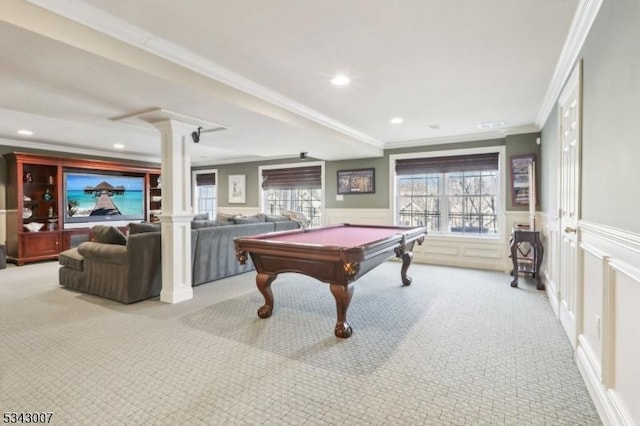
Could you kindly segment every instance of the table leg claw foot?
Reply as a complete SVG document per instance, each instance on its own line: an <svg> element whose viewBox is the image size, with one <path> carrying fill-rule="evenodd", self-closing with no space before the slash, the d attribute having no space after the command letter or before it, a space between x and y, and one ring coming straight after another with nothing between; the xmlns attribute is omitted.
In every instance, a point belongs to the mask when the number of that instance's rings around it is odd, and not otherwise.
<svg viewBox="0 0 640 426"><path fill-rule="evenodd" d="M336 324L334 332L335 332L335 336L341 338L349 338L352 334L352 329L350 325L348 323L344 322L345 323L338 322Z"/></svg>
<svg viewBox="0 0 640 426"><path fill-rule="evenodd" d="M260 318L269 318L272 314L273 307L267 305L263 305L258 309L257 313Z"/></svg>

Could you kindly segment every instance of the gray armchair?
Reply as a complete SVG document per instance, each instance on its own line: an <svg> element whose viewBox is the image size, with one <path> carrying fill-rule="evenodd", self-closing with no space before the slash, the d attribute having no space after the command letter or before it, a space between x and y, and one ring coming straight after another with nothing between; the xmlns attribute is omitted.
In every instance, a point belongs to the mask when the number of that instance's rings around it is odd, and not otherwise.
<svg viewBox="0 0 640 426"><path fill-rule="evenodd" d="M62 266L59 271L59 279L62 286L125 303L131 303L154 297L159 296L162 286L161 263L161 232L148 232L130 235L125 245L90 242L81 243L77 248L68 250L59 255L59 261Z"/></svg>

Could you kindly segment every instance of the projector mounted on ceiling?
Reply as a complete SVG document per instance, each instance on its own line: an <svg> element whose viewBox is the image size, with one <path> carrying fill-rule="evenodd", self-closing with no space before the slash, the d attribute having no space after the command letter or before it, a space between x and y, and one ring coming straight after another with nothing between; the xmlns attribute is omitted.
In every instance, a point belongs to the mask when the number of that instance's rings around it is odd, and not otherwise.
<svg viewBox="0 0 640 426"><path fill-rule="evenodd" d="M224 130L228 129L225 127L219 127L208 129L203 129L202 127L198 127L196 131L192 132L191 135L192 138L194 143L198 143L200 140L201 133L205 133Z"/></svg>

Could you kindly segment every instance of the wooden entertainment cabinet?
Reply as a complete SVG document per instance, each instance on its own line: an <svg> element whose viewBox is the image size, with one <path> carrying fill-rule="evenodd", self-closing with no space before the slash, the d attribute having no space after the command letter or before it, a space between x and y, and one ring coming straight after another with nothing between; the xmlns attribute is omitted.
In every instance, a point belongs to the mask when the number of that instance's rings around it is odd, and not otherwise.
<svg viewBox="0 0 640 426"><path fill-rule="evenodd" d="M3 155L7 164L7 184L6 191L7 221L6 225L7 241L7 260L20 265L30 262L55 259L60 252L72 247L75 240L87 239L91 224L84 227L65 228L68 207L65 203L64 185L63 180L65 172L83 172L103 173L118 176L135 176L144 178L144 216L147 221L157 221L157 212L161 207L161 189L159 185L160 169L152 167L98 160L75 159L37 155L16 152ZM24 227L32 223L44 224L40 230L29 231Z"/></svg>

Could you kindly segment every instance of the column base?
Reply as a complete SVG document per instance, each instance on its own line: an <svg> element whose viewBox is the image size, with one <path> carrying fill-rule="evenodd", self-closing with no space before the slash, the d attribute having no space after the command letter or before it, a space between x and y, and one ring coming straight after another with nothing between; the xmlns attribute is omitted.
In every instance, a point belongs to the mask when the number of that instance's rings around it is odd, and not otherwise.
<svg viewBox="0 0 640 426"><path fill-rule="evenodd" d="M162 288L160 295L160 301L163 302L172 304L181 302L187 300L193 299L193 290L191 286L190 287L174 291L172 289L168 289Z"/></svg>

